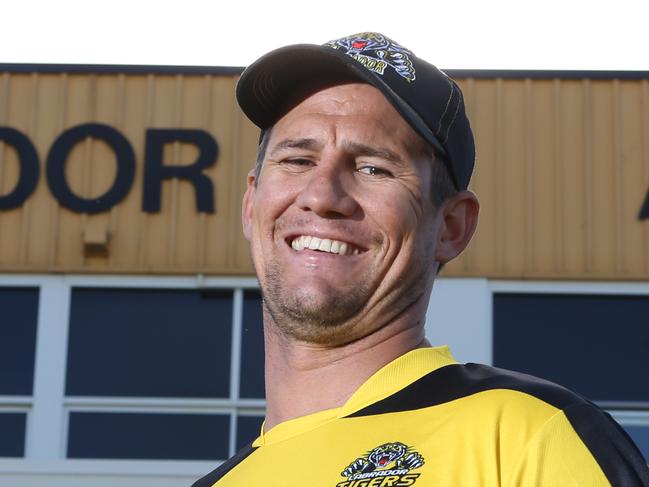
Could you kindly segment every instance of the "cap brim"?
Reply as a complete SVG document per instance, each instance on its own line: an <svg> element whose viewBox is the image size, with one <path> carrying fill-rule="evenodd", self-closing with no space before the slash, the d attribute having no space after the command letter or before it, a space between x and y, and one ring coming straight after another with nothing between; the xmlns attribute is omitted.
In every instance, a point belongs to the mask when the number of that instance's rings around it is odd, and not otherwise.
<svg viewBox="0 0 649 487"><path fill-rule="evenodd" d="M261 57L243 72L236 88L236 95L240 107L252 122L263 130L274 124L286 108L286 101L303 89L317 83L326 83L331 81L360 80L368 83L379 89L400 114L423 138L431 144L439 155L446 156L446 150L418 114L378 76L341 51L327 47L309 44L299 44L279 48Z"/></svg>

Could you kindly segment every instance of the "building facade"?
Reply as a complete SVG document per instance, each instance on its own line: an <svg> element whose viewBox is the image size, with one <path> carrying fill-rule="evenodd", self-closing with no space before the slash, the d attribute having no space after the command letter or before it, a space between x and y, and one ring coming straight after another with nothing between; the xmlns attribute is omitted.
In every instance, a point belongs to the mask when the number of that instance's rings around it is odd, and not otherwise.
<svg viewBox="0 0 649 487"><path fill-rule="evenodd" d="M263 365L260 296L240 226L240 205L247 173L254 165L258 132L235 106L234 91L240 68L212 68L0 65L0 485L97 486L186 486L255 437L264 414ZM526 371L566 385L607 408L649 455L649 73L521 72L451 71L462 87L476 139L477 163L472 187L483 205L477 235L466 253L446 267L433 292L426 325L432 343L449 343L457 358Z"/></svg>

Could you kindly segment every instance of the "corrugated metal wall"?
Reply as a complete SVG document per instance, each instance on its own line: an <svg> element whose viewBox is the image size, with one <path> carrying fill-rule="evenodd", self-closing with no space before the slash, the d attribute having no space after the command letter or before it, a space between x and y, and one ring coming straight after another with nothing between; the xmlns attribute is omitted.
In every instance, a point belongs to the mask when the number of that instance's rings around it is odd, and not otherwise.
<svg viewBox="0 0 649 487"><path fill-rule="evenodd" d="M649 279L649 220L638 220L641 206L649 188L649 82L645 80L596 80L468 79L461 82L475 130L478 159L473 188L481 198L482 210L478 233L463 259L449 267L449 272L464 276L479 275L508 278L593 279Z"/></svg>
<svg viewBox="0 0 649 487"><path fill-rule="evenodd" d="M98 122L112 126L125 135L135 150L137 168L133 186L127 198L107 213L94 215L79 214L60 207L48 189L43 170L36 190L21 209L0 212L0 269L12 271L38 271L152 273L199 272L225 274L251 273L247 244L240 231L240 204L245 186L245 175L254 162L258 132L240 113L233 97L236 76L32 74L6 74L0 75L0 126L10 126L27 134L37 148L42 167L52 142L67 128L83 123ZM220 151L216 165L205 171L215 184L216 214L196 212L194 188L187 182L176 180L163 183L161 213L142 212L143 167L145 132L147 128L198 128L206 130L216 138ZM89 140L73 149L67 163L67 179L72 190L86 198L100 195L109 188L116 174L115 154L102 141ZM18 167L15 153L0 142L0 194L5 194L16 185ZM84 254L84 237L88 232L96 234L105 231L109 234L109 251L105 257ZM175 143L165 153L165 164L192 164L197 154L195 146Z"/></svg>
<svg viewBox="0 0 649 487"><path fill-rule="evenodd" d="M255 158L257 131L238 111L233 97L236 75L190 74L104 74L20 73L0 73L0 126L8 126L26 133L37 148L42 167L52 142L68 127L89 122L107 123L125 135L135 150L137 163L135 182L127 198L107 213L92 215L77 214L59 206L47 187L43 167L37 189L22 208L0 212L0 267L1 271L251 274L246 242L241 235L239 219L245 176ZM466 254L444 271L445 275L503 278L596 279L649 279L649 220L640 221L637 216L649 186L649 80L463 78L460 79L476 136L478 159L473 186L483 205L477 237ZM220 152L217 164L206 171L216 188L216 214L197 213L192 185L180 180L164 182L161 213L145 213L141 210L145 129L152 128L199 128L208 131L218 141ZM89 139L74 149L67 162L67 179L71 188L82 197L99 196L112 184L116 169L114 154L103 142ZM15 150L0 141L0 196L14 188L19 173ZM196 157L196 147L174 142L165 153L165 164L191 164ZM107 255L84 252L84 238L105 232L110 236Z"/></svg>

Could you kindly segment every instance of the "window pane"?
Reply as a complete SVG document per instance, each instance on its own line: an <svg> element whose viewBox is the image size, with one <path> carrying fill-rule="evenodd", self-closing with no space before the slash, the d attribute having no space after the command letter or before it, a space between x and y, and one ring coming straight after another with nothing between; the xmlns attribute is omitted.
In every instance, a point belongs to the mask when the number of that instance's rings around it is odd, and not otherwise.
<svg viewBox="0 0 649 487"><path fill-rule="evenodd" d="M228 457L229 415L186 414L119 413L72 412L70 417L67 458L124 459L156 459L207 460L224 459Z"/></svg>
<svg viewBox="0 0 649 487"><path fill-rule="evenodd" d="M37 288L0 288L0 395L32 395L36 337L39 292Z"/></svg>
<svg viewBox="0 0 649 487"><path fill-rule="evenodd" d="M26 418L26 413L0 413L0 457L24 457Z"/></svg>
<svg viewBox="0 0 649 487"><path fill-rule="evenodd" d="M191 290L77 289L72 292L66 389L67 395L98 396L208 397L229 397L232 300L232 292L203 292Z"/></svg>
<svg viewBox="0 0 649 487"><path fill-rule="evenodd" d="M258 290L244 292L243 315L242 338L241 374L240 391L240 398L265 398L264 383L264 351L261 295Z"/></svg>
<svg viewBox="0 0 649 487"><path fill-rule="evenodd" d="M649 463L649 425L642 426L638 425L622 425L623 427L631 437L642 453L646 461Z"/></svg>
<svg viewBox="0 0 649 487"><path fill-rule="evenodd" d="M592 400L613 401L649 401L649 390L646 377L649 366L649 328L646 321L649 316L649 297L639 296L566 295L538 294L496 294L494 300L494 362L497 366L529 373L557 382L582 394Z"/></svg>
<svg viewBox="0 0 649 487"><path fill-rule="evenodd" d="M263 416L238 416L237 425L237 450L239 450L249 443L255 440L259 436L264 418Z"/></svg>

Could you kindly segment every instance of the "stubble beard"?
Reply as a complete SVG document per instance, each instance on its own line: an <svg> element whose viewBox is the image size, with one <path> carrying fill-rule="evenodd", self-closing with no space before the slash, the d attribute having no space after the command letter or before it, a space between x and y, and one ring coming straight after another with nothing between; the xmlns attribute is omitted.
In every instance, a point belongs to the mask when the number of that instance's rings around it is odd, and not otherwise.
<svg viewBox="0 0 649 487"><path fill-rule="evenodd" d="M327 296L315 295L316 291L304 289L286 289L282 266L276 263L271 263L265 271L265 284L261 286L264 303L274 322L282 333L293 339L304 342L316 344L336 344L345 341L345 336L355 317L360 316L372 293L368 272L358 278L359 284L349 291L345 292L331 290Z"/></svg>

